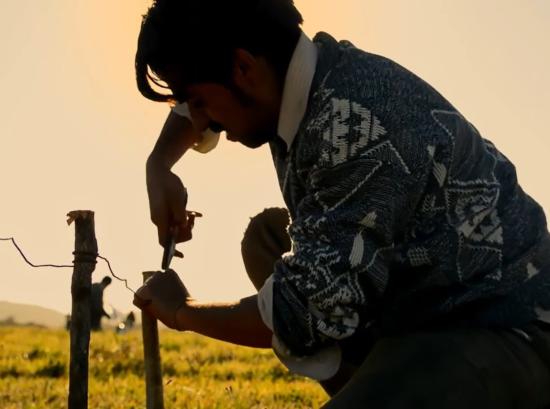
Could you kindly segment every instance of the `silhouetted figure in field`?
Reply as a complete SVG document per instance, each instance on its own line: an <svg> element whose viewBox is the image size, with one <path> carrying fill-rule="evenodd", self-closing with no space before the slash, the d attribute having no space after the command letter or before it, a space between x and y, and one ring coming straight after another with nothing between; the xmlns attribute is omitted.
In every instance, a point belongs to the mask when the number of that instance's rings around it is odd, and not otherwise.
<svg viewBox="0 0 550 409"><path fill-rule="evenodd" d="M105 288L111 284L112 280L109 276L105 276L100 283L92 283L90 304L91 312L91 330L101 330L101 318L104 317L110 318L110 315L104 310L103 303L103 295Z"/></svg>

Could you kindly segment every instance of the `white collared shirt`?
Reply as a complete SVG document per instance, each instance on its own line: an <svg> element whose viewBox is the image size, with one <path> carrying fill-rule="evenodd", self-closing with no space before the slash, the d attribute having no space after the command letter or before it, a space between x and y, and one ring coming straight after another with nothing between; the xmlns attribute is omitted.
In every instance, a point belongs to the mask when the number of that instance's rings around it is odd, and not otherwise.
<svg viewBox="0 0 550 409"><path fill-rule="evenodd" d="M286 142L288 151L290 149L306 112L311 88L316 69L318 57L318 50L316 45L302 32L299 40L290 62L287 72L284 85L278 125L278 135Z"/></svg>

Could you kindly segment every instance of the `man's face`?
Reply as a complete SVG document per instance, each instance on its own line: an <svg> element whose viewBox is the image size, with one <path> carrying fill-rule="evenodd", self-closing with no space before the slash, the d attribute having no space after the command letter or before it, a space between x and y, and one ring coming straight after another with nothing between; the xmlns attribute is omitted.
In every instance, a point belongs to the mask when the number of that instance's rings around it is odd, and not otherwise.
<svg viewBox="0 0 550 409"><path fill-rule="evenodd" d="M208 128L216 132L225 131L228 140L239 142L250 148L257 148L272 139L276 134L276 121L269 109L265 106L252 95L244 90L235 86L229 88L219 84L206 83L187 86L188 103L195 127L201 131Z"/></svg>
<svg viewBox="0 0 550 409"><path fill-rule="evenodd" d="M186 95L194 125L200 132L208 128L214 131L226 131L228 140L237 141L251 148L257 148L275 137L277 130L282 90L275 74L269 63L262 57L257 57L242 49L237 49L234 55L232 76L230 85L224 85L213 83L201 83L184 86L182 90ZM177 85L177 77L173 83Z"/></svg>

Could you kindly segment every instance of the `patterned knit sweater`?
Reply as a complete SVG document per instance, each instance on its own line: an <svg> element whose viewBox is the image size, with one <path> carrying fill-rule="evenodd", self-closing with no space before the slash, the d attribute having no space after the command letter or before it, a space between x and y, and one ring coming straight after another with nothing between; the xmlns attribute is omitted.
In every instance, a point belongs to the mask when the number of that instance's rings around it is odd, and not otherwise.
<svg viewBox="0 0 550 409"><path fill-rule="evenodd" d="M310 355L321 347L351 338L373 327L384 333L406 331L440 323L461 322L476 325L516 326L536 319L550 309L550 238L543 209L518 186L514 165L488 141L445 99L427 83L391 60L359 50L348 42L337 42L327 34L319 33L314 40L319 48L319 59L306 114L289 152L280 140L270 144L284 198L292 218L289 230L293 250L275 265L273 293L273 330L294 355Z"/></svg>

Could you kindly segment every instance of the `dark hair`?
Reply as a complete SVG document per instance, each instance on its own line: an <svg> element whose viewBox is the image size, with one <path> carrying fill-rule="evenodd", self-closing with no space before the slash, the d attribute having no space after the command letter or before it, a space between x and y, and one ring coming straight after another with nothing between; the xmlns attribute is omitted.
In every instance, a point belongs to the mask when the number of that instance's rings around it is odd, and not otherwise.
<svg viewBox="0 0 550 409"><path fill-rule="evenodd" d="M112 280L109 276L104 276L101 282L106 285L111 284Z"/></svg>
<svg viewBox="0 0 550 409"><path fill-rule="evenodd" d="M212 82L230 86L234 51L238 48L244 49L255 55L261 55L267 59L282 82L300 34L300 26L303 22L302 16L294 5L293 0L156 0L143 18L135 61L136 77L138 89L149 100L164 102L183 101L186 97L180 92L184 86L204 82ZM168 85L167 77L176 78L178 82ZM162 93L154 88L170 89L171 94Z"/></svg>

